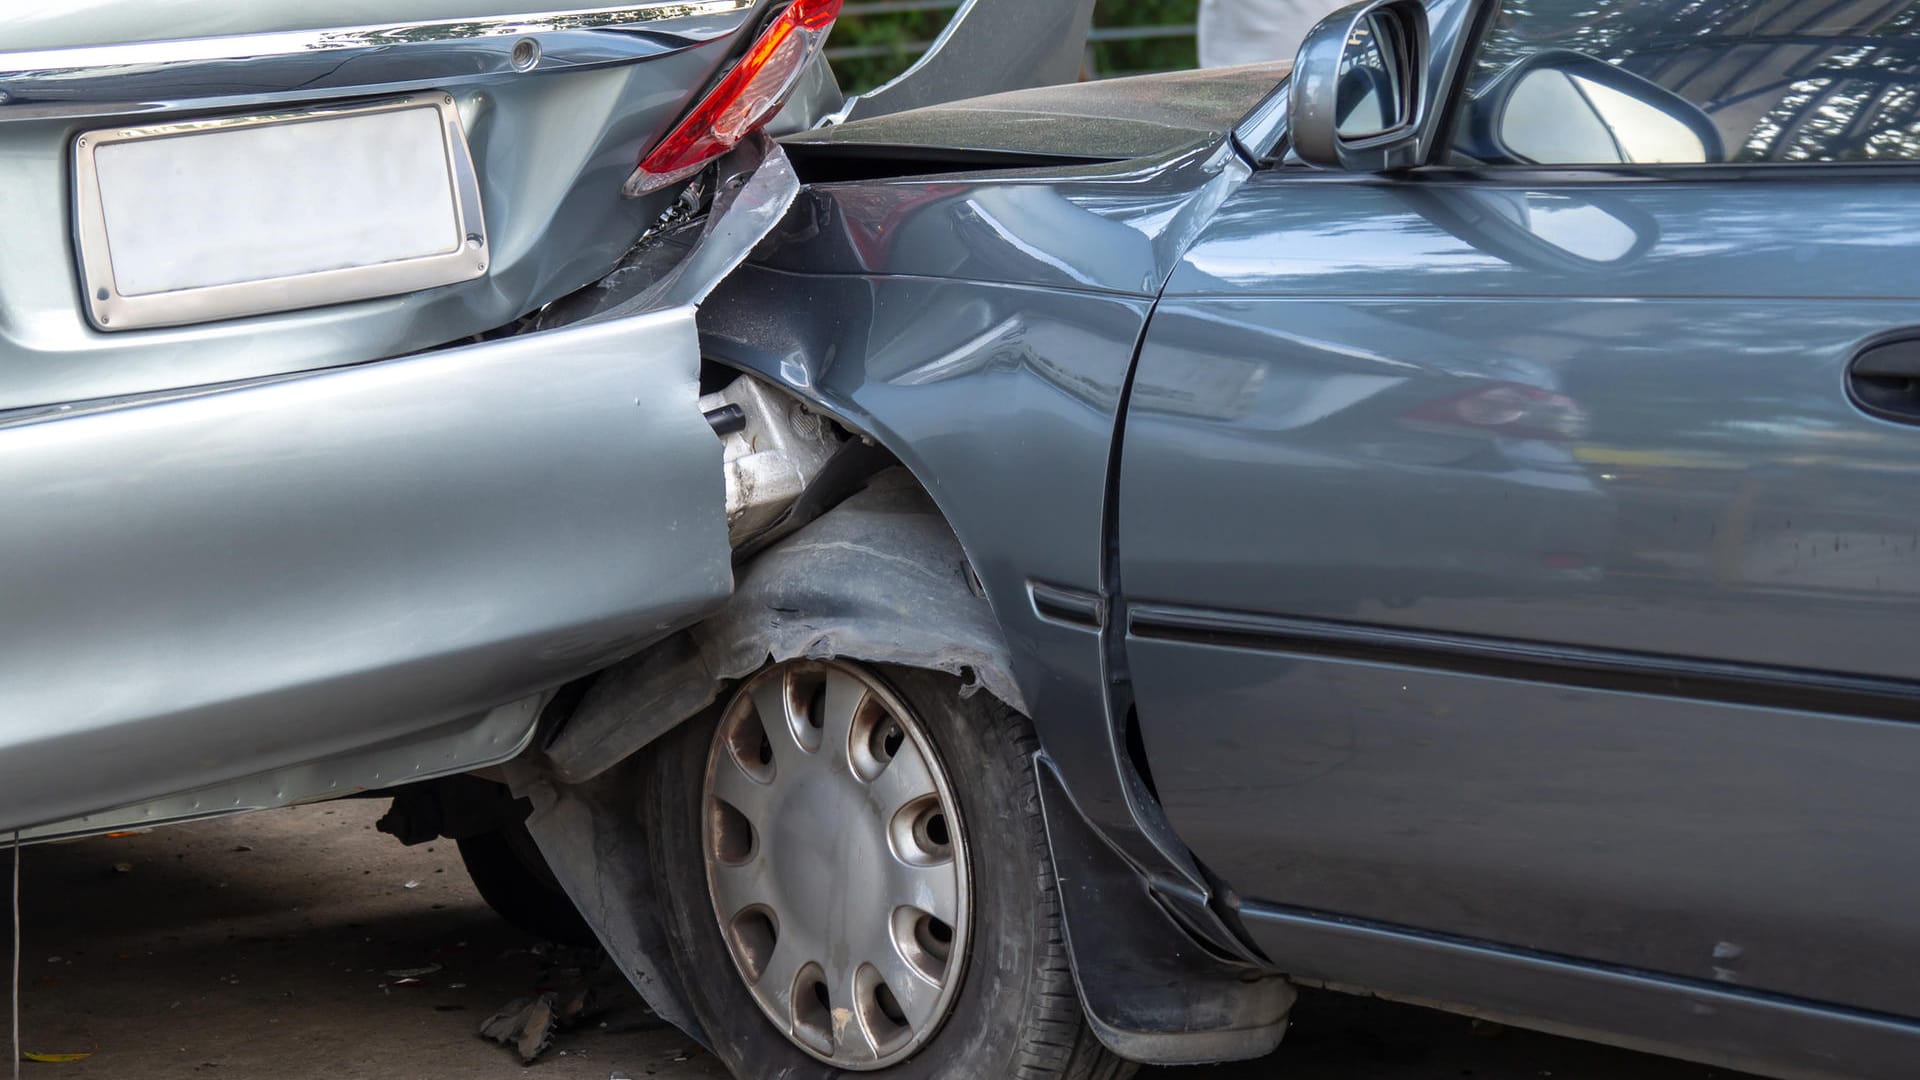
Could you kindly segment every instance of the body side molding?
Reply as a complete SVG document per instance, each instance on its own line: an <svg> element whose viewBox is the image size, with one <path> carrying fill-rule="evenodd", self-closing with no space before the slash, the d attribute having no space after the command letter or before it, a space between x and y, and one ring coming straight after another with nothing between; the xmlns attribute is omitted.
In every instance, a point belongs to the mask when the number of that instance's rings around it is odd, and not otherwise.
<svg viewBox="0 0 1920 1080"><path fill-rule="evenodd" d="M1920 723L1920 682L1715 660L1332 621L1137 603L1129 608L1128 630L1132 637L1365 662L1380 662L1451 673L1528 681L1584 689L1649 694L1726 704L1795 709L1825 714Z"/></svg>

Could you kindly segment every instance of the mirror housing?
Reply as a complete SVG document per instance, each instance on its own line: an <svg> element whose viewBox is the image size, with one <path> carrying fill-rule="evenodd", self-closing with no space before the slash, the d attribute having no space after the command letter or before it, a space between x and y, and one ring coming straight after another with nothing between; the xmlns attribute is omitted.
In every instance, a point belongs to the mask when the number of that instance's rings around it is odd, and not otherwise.
<svg viewBox="0 0 1920 1080"><path fill-rule="evenodd" d="M1553 50L1532 54L1515 63L1482 92L1471 108L1472 156L1484 161L1546 165L1702 164L1725 161L1724 142L1712 120L1692 102L1636 74L1580 52Z"/></svg>
<svg viewBox="0 0 1920 1080"><path fill-rule="evenodd" d="M1418 166L1420 137L1428 109L1428 27L1425 9L1417 0L1364 0L1327 16L1307 35L1296 58L1289 85L1289 124L1294 152L1302 161L1318 167L1359 172L1381 172Z"/></svg>

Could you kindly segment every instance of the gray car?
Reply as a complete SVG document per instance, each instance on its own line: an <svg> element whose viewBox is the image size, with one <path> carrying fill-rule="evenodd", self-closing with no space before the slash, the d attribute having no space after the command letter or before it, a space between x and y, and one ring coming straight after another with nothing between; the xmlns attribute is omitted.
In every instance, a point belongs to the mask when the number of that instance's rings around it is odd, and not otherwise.
<svg viewBox="0 0 1920 1080"><path fill-rule="evenodd" d="M22 415L17 453L35 513L0 525L11 592L0 685L25 688L6 724L5 819L44 837L389 785L402 776L390 827L406 840L527 830L547 873L651 1005L744 1076L1089 1077L1271 1052L1299 984L1376 994L1781 1076L1908 1076L1920 1054L1919 874L1901 854L1920 821L1920 696L1903 634L1920 580L1920 515L1902 498L1920 438L1920 321L1907 188L1920 153L1920 5L1899 1L1368 0L1328 18L1287 64L1024 91L916 107L930 71L984 71L997 49L1070 62L1086 5L1004 5L993 36L970 7L910 78L773 147L749 139L657 233L616 276L542 306L530 332L302 378ZM198 324L176 362L245 330ZM647 373L655 332L677 334L670 373ZM116 417L124 444L59 436ZM304 326L353 305L266 317Z"/></svg>
<svg viewBox="0 0 1920 1080"><path fill-rule="evenodd" d="M1902 852L1919 822L1920 738L1905 630L1913 625L1920 353L1908 185L1920 150L1920 9L1912 5L1438 0L1357 5L1315 31L1296 64L1026 91L840 125L783 140L806 189L783 221L699 314L708 363L757 376L850 434L840 454L876 456L867 485L749 561L726 613L596 682L524 774L535 834L575 897L670 1014L745 1075L1099 1075L1122 1060L1180 1063L1261 1054L1280 1040L1293 983L1377 994L1780 1076L1907 1076L1920 1056L1919 876Z"/></svg>
<svg viewBox="0 0 1920 1080"><path fill-rule="evenodd" d="M41 837L303 798L499 762L525 743L540 688L598 667L660 626L695 617L729 589L717 442L699 413L693 304L717 270L689 261L672 280L643 265L606 304L552 305L643 257L655 224L714 195L682 197L686 175L730 148L713 140L674 157L702 129L700 110L739 92L726 81L756 38L779 33L803 48L822 37L756 0L636 4L581 13L533 14L495 3L48 5L0 17L0 455L13 508L0 523L0 825ZM741 232L701 253L727 266L759 237L752 216L777 176L748 193L722 192L720 220ZM729 176L755 176L750 146L729 163Z"/></svg>

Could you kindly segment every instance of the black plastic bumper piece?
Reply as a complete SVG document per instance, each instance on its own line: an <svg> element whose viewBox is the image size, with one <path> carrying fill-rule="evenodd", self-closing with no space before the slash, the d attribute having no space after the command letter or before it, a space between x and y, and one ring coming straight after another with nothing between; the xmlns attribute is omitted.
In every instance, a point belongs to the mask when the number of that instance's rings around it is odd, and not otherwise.
<svg viewBox="0 0 1920 1080"><path fill-rule="evenodd" d="M1121 1057L1150 1064L1188 1064L1260 1057L1275 1048L1284 1033L1295 991L1280 973L1227 958L1206 947L1184 928L1145 879L1096 833L1074 807L1051 761L1043 755L1036 758L1037 777L1062 906L1069 950L1083 1009L1101 1042Z"/></svg>

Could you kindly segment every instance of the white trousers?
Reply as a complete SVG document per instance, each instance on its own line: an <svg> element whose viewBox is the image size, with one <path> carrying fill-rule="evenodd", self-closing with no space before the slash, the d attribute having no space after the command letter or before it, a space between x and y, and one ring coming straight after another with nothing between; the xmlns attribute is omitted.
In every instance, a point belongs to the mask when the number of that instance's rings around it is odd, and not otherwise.
<svg viewBox="0 0 1920 1080"><path fill-rule="evenodd" d="M1353 0L1201 0L1197 25L1199 64L1204 68L1292 60L1306 34L1322 17Z"/></svg>

